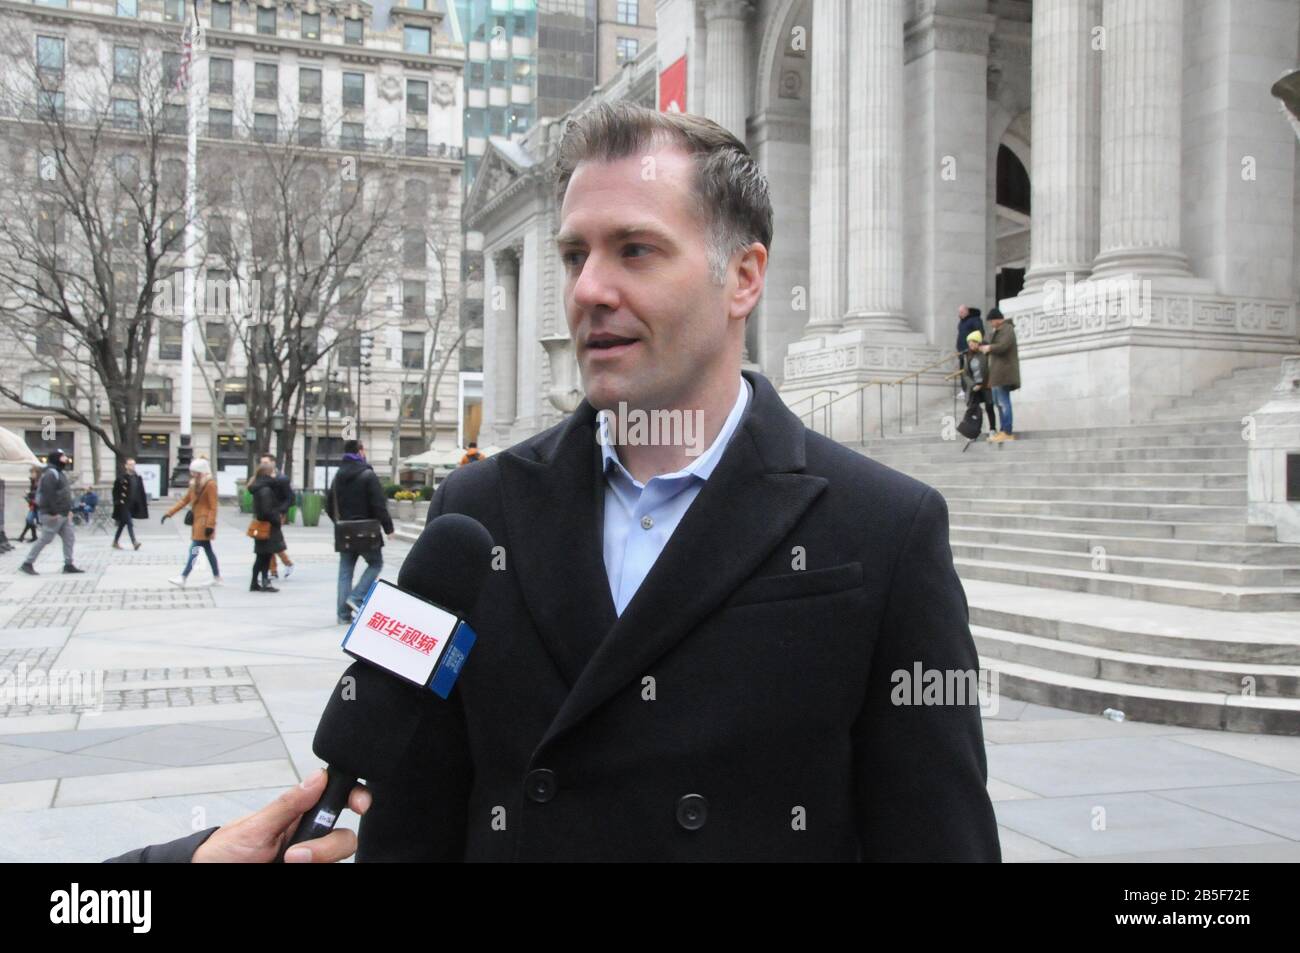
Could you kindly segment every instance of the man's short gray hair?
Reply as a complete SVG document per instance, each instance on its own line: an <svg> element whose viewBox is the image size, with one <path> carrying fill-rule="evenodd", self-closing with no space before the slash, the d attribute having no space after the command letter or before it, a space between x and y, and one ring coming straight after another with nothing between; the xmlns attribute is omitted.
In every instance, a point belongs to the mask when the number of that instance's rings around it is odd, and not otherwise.
<svg viewBox="0 0 1300 953"><path fill-rule="evenodd" d="M569 122L560 145L555 173L557 204L562 205L567 187L578 164L584 160L609 161L625 158L665 144L678 146L694 157L697 173L695 188L703 224L710 234L709 249L710 269L715 282L722 285L731 256L758 241L770 250L773 236L773 214L767 179L745 145L722 126L704 117L687 114L660 112L623 102L598 104Z"/></svg>

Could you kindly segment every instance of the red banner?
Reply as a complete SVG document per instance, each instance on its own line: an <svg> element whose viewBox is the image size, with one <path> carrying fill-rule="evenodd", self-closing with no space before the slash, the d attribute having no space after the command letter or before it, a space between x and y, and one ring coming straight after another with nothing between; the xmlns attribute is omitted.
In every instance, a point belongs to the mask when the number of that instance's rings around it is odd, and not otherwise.
<svg viewBox="0 0 1300 953"><path fill-rule="evenodd" d="M660 73L659 94L660 110L666 112L687 112L687 67L686 56L684 55Z"/></svg>

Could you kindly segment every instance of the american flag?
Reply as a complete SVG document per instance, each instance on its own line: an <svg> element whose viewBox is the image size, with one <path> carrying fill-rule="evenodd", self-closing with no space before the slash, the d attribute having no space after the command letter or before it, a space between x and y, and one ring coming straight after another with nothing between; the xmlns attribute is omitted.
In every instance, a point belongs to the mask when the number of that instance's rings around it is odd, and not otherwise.
<svg viewBox="0 0 1300 953"><path fill-rule="evenodd" d="M181 60L173 90L177 92L185 90L189 84L190 68L193 57L193 49L200 30L198 15L197 0L192 0L191 11L183 37Z"/></svg>

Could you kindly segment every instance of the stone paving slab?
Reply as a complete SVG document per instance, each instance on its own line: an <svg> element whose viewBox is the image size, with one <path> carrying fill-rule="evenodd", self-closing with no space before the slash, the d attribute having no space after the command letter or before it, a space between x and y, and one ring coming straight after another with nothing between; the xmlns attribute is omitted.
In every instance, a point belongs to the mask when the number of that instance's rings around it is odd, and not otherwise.
<svg viewBox="0 0 1300 953"><path fill-rule="evenodd" d="M61 781L55 800L56 807L103 803L188 794L207 793L269 787L288 787L298 783L298 778L283 758L267 760L189 767L122 772L91 778L84 777L68 778Z"/></svg>
<svg viewBox="0 0 1300 953"><path fill-rule="evenodd" d="M1295 841L1300 842L1300 779L1287 782L1241 786L1215 787L1158 792L1160 797L1257 828Z"/></svg>

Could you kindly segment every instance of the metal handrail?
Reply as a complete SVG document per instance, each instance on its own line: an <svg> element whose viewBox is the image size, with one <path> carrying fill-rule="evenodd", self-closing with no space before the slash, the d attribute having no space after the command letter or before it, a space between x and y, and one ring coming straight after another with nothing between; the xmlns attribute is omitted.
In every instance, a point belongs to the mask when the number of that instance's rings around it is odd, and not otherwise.
<svg viewBox="0 0 1300 953"><path fill-rule="evenodd" d="M865 394L871 387L878 387L879 435L884 438L884 424L883 387L900 387L910 380L915 380L914 424L919 426L919 379L925 372L961 356L961 352L952 352L895 380L871 380L855 388L835 396L828 402L819 406L815 406L815 398L823 394L835 392L823 389L791 405L791 409L811 399L814 404L810 409L797 415L811 428L813 415L822 411L827 435L834 433L831 426L833 405L855 396L860 399L859 416L859 442L865 443L866 429ZM898 421L899 434L902 434L902 403L900 390ZM954 378L952 374L945 376L944 381Z"/></svg>

